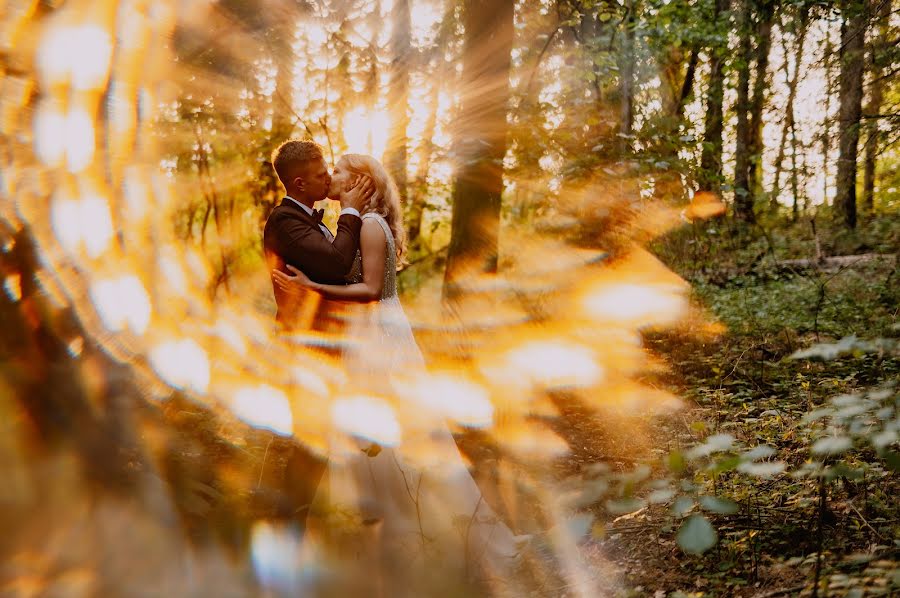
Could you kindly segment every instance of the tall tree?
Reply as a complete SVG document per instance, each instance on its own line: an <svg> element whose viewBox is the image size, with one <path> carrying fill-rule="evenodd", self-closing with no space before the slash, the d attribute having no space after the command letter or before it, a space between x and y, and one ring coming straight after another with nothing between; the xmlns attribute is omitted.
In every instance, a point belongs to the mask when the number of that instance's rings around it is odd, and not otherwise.
<svg viewBox="0 0 900 598"><path fill-rule="evenodd" d="M756 0L756 28L755 75L750 110L750 146L749 150L750 158L748 174L748 188L754 197L762 191L762 182L763 124L763 115L768 83L768 66L772 35L772 29L775 10L775 3L770 0Z"/></svg>
<svg viewBox="0 0 900 598"><path fill-rule="evenodd" d="M734 186L734 204L736 217L748 223L754 222L753 197L749 184L749 169L751 146L751 133L749 117L750 107L750 67L753 56L751 40L752 10L753 0L742 0L740 8L739 29L739 47L737 63L738 80L737 91L737 117Z"/></svg>
<svg viewBox="0 0 900 598"><path fill-rule="evenodd" d="M862 204L865 211L871 213L874 209L874 191L876 172L876 160L881 133L879 126L879 117L884 99L885 78L884 73L884 52L888 44L888 33L892 2L888 0L881 0L877 17L878 36L870 45L870 68L871 78L870 97L865 111L868 121L865 148Z"/></svg>
<svg viewBox="0 0 900 598"><path fill-rule="evenodd" d="M781 191L781 178L786 151L788 136L791 135L792 159L792 189L796 180L796 125L795 102L803 59L806 35L809 27L809 7L800 4L797 8L791 29L795 40L794 65L793 73L791 73L787 52L785 52L783 67L785 83L788 89L788 97L786 102L785 113L775 166L774 180L770 200L770 208L774 210L778 208L778 201ZM792 207L795 219L798 211L798 199L794 191Z"/></svg>
<svg viewBox="0 0 900 598"><path fill-rule="evenodd" d="M857 170L857 156L863 87L865 39L867 20L867 12L865 4L859 0L843 0L841 7L842 18L839 87L839 154L837 168L835 208L847 227L855 228L857 221L856 188Z"/></svg>
<svg viewBox="0 0 900 598"><path fill-rule="evenodd" d="M634 0L626 0L625 6L626 14L624 21L624 27L622 47L619 57L621 115L620 132L624 135L631 135L633 130L634 112L635 64L636 59L635 50L635 43L636 9ZM628 137L623 137L624 142L628 144Z"/></svg>
<svg viewBox="0 0 900 598"><path fill-rule="evenodd" d="M503 183L503 159L506 151L507 111L510 94L509 77L514 29L514 0L464 0L463 9L464 36L462 57L461 106L455 129L454 146L457 162L452 199L451 237L446 266L443 293L446 299L455 299L459 294L458 282L469 273L496 273L498 253L499 224Z"/></svg>
<svg viewBox="0 0 900 598"><path fill-rule="evenodd" d="M724 75L725 57L727 53L727 32L716 32L708 48L709 56L709 76L706 101L706 112L704 126L704 142L702 146L699 183L700 190L715 191L719 190L722 173L723 123ZM719 24L727 17L728 0L714 0L711 23Z"/></svg>
<svg viewBox="0 0 900 598"><path fill-rule="evenodd" d="M409 69L412 52L411 47L411 20L409 0L395 0L392 10L392 32L390 42L391 61L388 94L388 102L391 112L391 125L385 163L396 184L404 201L408 200L407 177L407 128L409 124Z"/></svg>
<svg viewBox="0 0 900 598"><path fill-rule="evenodd" d="M435 144L433 139L436 130L440 88L440 77L434 80L429 102L429 113L418 150L418 170L412 186L408 189L409 195L406 224L408 232L408 240L410 244L419 242L428 188L428 175L430 170Z"/></svg>

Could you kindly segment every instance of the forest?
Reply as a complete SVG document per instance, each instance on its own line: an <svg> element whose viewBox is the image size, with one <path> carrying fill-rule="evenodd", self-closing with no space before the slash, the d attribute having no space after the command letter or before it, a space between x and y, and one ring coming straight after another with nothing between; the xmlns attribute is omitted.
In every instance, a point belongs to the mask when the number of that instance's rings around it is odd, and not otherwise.
<svg viewBox="0 0 900 598"><path fill-rule="evenodd" d="M312 139L322 146L329 169L346 153L369 154L383 163L399 189L409 250L397 274L401 299L428 367L427 391L446 403L454 439L487 503L512 530L531 539L514 581L503 589L434 577L425 596L890 596L900 594L900 76L900 4L891 0L350 0L71 1L23 0L6 3L0 33L0 245L2 341L0 345L0 459L8 481L2 497L0 592L6 595L315 595L290 529L307 505L292 491L294 454L321 461L328 445L324 416L346 377L327 352L344 338L285 338L274 325L275 301L263 250L263 225L285 194L271 164L272 151L287 139ZM326 203L324 223L334 231L341 207ZM385 397L405 426L402 397Z"/></svg>

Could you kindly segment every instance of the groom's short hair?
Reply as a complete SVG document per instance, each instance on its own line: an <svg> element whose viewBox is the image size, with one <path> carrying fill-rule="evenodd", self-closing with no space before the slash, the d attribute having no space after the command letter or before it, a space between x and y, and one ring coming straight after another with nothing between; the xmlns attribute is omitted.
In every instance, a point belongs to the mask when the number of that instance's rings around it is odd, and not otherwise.
<svg viewBox="0 0 900 598"><path fill-rule="evenodd" d="M291 139L284 142L273 152L271 160L275 171L280 181L287 187L287 182L291 175L292 166L318 160L324 157L321 146L312 140Z"/></svg>

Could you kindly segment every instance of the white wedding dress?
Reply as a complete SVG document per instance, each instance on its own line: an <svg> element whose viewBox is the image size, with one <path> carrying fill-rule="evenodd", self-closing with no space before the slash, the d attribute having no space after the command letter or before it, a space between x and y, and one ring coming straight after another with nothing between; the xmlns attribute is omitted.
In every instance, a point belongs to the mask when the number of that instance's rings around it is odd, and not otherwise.
<svg viewBox="0 0 900 598"><path fill-rule="evenodd" d="M360 430L336 420L329 466L314 503L313 514L333 564L338 567L343 579L365 576L352 592L364 591L366 595L399 596L454 595L476 579L479 587L487 586L498 592L515 565L518 545L516 536L496 517L473 480L441 413L428 410L427 405L397 391L397 381L425 373L424 361L397 295L395 246L389 226L382 216L368 212L362 219L376 221L383 228L387 241L384 288L380 302L362 306L347 327L349 345L342 356L353 399L334 407L334 419L353 419L356 409L365 410L375 403L394 415L399 433L394 441L383 442L384 429L367 435L364 421ZM350 282L361 280L361 261L359 255ZM379 419L381 412L366 417Z"/></svg>

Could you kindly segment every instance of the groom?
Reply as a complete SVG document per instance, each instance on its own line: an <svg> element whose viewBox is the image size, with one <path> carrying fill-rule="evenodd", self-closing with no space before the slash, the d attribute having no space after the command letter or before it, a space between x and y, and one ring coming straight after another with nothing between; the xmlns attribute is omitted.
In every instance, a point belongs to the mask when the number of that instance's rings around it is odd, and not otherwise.
<svg viewBox="0 0 900 598"><path fill-rule="evenodd" d="M296 267L313 280L328 284L344 284L344 277L350 272L358 250L361 225L360 211L374 192L374 183L369 178L359 179L349 190L330 190L331 178L320 146L312 141L288 140L274 151L272 161L275 172L286 190L286 197L272 212L265 225L263 239L265 254L270 273L276 269L287 272L286 263ZM299 443L290 441L285 469L284 490L286 499L283 516L296 521L302 533L306 526L307 510L313 499L326 463ZM273 284L277 310L276 320L287 330L321 328L324 317L319 308L320 297L313 293L299 297L286 294ZM322 210L313 210L315 203L330 195L340 197L342 208L335 235L322 224Z"/></svg>
<svg viewBox="0 0 900 598"><path fill-rule="evenodd" d="M352 267L358 250L361 226L360 210L366 205L374 190L374 183L367 177L361 177L348 189L330 193L331 180L321 147L311 140L287 140L272 153L273 168L286 191L286 197L272 212L265 225L263 239L264 248L269 271L278 270L287 272L286 263L299 269L313 281L325 284L343 284ZM277 310L276 319L287 330L316 328L323 325L319 317L319 295L293 296L285 293L273 284ZM342 207L335 235L322 222L323 210L313 210L313 204L330 196L338 196Z"/></svg>

